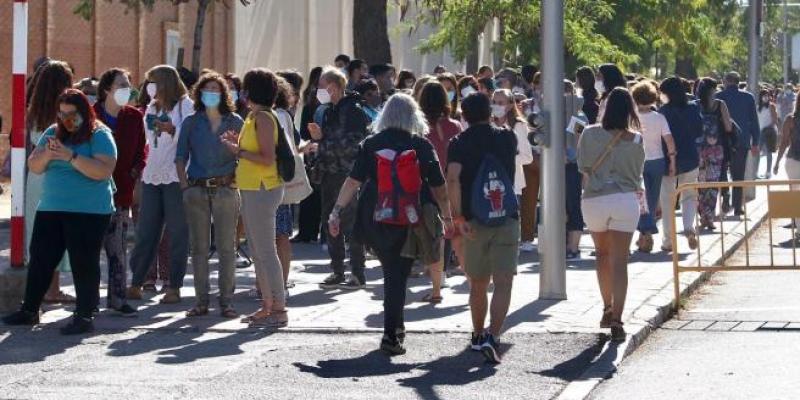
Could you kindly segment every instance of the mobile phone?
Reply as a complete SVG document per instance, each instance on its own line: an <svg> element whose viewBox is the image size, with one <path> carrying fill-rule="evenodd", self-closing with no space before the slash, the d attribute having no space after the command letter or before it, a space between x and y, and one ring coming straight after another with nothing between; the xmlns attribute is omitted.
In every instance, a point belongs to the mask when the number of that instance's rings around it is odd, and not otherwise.
<svg viewBox="0 0 800 400"><path fill-rule="evenodd" d="M146 121L147 129L153 131L151 130L155 130L155 127L156 115L152 114L147 114L146 117Z"/></svg>

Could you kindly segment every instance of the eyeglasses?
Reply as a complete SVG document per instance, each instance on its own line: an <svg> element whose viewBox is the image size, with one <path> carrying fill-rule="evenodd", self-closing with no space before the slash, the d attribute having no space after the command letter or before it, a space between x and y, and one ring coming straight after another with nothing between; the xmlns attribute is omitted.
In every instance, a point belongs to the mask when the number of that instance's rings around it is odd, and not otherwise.
<svg viewBox="0 0 800 400"><path fill-rule="evenodd" d="M78 116L80 112L76 111L68 112L63 112L59 111L57 114L58 118L62 120L68 119L72 119Z"/></svg>

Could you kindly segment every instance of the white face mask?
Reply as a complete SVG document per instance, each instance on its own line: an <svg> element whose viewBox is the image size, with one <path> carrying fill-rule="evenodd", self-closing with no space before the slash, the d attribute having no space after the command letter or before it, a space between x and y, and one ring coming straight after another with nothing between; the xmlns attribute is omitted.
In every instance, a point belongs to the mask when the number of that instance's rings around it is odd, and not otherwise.
<svg viewBox="0 0 800 400"><path fill-rule="evenodd" d="M148 96L152 99L154 99L157 93L157 86L156 84L151 82L147 84L146 89Z"/></svg>
<svg viewBox="0 0 800 400"><path fill-rule="evenodd" d="M465 98L471 94L475 93L476 91L473 87L469 86L466 86L461 90L462 98Z"/></svg>
<svg viewBox="0 0 800 400"><path fill-rule="evenodd" d="M331 98L330 93L326 90L328 89L317 89L316 97L320 104L327 104L331 102Z"/></svg>
<svg viewBox="0 0 800 400"><path fill-rule="evenodd" d="M117 105L122 106L127 105L131 97L131 88L120 88L115 91L113 97L114 100Z"/></svg>
<svg viewBox="0 0 800 400"><path fill-rule="evenodd" d="M90 104L90 105L94 105L97 101L97 97L94 95L87 95L88 100Z"/></svg>
<svg viewBox="0 0 800 400"><path fill-rule="evenodd" d="M599 80L595 82L595 90L600 94L601 94L605 93L605 89L604 82Z"/></svg>
<svg viewBox="0 0 800 400"><path fill-rule="evenodd" d="M505 106L493 104L491 107L492 109L492 115L496 118L501 118L505 116L507 112Z"/></svg>

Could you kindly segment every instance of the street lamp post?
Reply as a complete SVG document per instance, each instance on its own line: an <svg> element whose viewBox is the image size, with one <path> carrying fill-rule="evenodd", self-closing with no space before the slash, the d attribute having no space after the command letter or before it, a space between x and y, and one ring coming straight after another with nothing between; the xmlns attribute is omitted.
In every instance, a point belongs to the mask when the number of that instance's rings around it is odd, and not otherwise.
<svg viewBox="0 0 800 400"><path fill-rule="evenodd" d="M564 68L564 50L563 31L564 21L563 0L542 1L541 17L542 31L542 55L543 111L545 119L546 139L543 145L542 163L543 167L542 178L542 222L543 230L539 231L540 275L539 299L566 300L566 229L564 217L566 213L565 206L565 170L564 165L565 143L563 80Z"/></svg>
<svg viewBox="0 0 800 400"><path fill-rule="evenodd" d="M762 6L762 0L750 0L750 6L748 10L749 32L748 77L748 89L752 94L757 95L759 91L760 53L760 18Z"/></svg>

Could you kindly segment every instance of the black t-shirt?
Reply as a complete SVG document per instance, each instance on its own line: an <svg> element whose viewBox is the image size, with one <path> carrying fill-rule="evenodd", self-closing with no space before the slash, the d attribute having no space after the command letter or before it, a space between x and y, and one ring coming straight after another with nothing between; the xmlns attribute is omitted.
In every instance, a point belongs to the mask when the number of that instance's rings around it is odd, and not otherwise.
<svg viewBox="0 0 800 400"><path fill-rule="evenodd" d="M363 183L368 180L377 181L377 164L375 153L380 150L387 149L415 149L420 168L420 172L423 182L431 187L438 187L444 185L445 181L441 170L437 156L431 143L424 137L410 135L409 133L399 130L389 129L368 137L361 143L352 169L349 177Z"/></svg>
<svg viewBox="0 0 800 400"><path fill-rule="evenodd" d="M448 150L448 164L457 163L463 167L460 174L461 196L461 206L464 219L472 220L471 203L472 186L481 164L484 155L489 154L494 155L507 171L509 178L513 180L515 175L517 147L517 140L515 134L511 131L497 129L487 124L481 124L472 126L451 140ZM518 215L511 215L513 219Z"/></svg>

